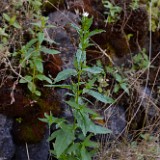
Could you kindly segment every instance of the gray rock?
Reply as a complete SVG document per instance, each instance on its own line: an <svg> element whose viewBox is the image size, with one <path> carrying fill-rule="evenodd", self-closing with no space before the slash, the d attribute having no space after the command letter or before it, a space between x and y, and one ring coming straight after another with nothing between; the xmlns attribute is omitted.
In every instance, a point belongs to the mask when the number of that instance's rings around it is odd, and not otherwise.
<svg viewBox="0 0 160 160"><path fill-rule="evenodd" d="M157 108L156 103L157 103L153 96L153 94L150 88L141 86L137 86L139 87L135 87L136 90L139 96L139 104L142 105L145 110L146 114L147 116L148 114L148 118L154 118L155 116L159 116L158 107Z"/></svg>
<svg viewBox="0 0 160 160"><path fill-rule="evenodd" d="M11 160L14 154L15 150L15 146L13 142L11 133L10 132L12 128L13 120L8 118L4 115L0 114L0 160Z"/></svg>
<svg viewBox="0 0 160 160"><path fill-rule="evenodd" d="M47 29L45 33L47 38L53 40L57 43L57 48L61 53L60 55L63 62L63 64L62 68L65 69L69 68L73 68L73 61L75 53L77 49L78 39L78 35L75 29L70 25L71 23L77 25L79 20L77 15L71 12L65 10L63 11L57 11L50 14L49 17L48 24L55 26L55 27Z"/></svg>
<svg viewBox="0 0 160 160"><path fill-rule="evenodd" d="M49 135L49 131L47 130L45 135L43 139L40 143L34 144L27 144L17 145L16 149L15 156L12 160L29 160L27 159L34 160L48 160L49 150L50 150L49 146L49 142L48 144L47 139Z"/></svg>
<svg viewBox="0 0 160 160"><path fill-rule="evenodd" d="M126 118L125 111L124 107L116 105L113 105L106 109L105 114L105 118L107 126L107 128L111 129L113 137L114 136L118 136L122 134L123 133L127 123Z"/></svg>

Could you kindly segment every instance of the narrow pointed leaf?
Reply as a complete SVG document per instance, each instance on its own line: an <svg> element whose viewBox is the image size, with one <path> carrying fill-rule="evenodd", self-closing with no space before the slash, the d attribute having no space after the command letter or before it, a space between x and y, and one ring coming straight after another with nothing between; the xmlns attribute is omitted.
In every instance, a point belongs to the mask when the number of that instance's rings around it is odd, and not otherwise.
<svg viewBox="0 0 160 160"><path fill-rule="evenodd" d="M60 72L59 73L55 79L54 78L54 83L59 82L63 80L65 80L72 76L73 76L77 75L77 71L74 69L67 69L65 70L64 70Z"/></svg>
<svg viewBox="0 0 160 160"><path fill-rule="evenodd" d="M114 102L112 98L108 97L93 90L85 89L83 89L83 93L86 93L92 96L98 100L102 102L107 104L108 102L109 104Z"/></svg>
<svg viewBox="0 0 160 160"><path fill-rule="evenodd" d="M67 149L74 139L75 138L73 133L70 131L69 133L68 131L64 132L63 130L60 130L58 135L56 136L56 140L54 146L54 148L58 159L61 155L62 155L65 150Z"/></svg>
<svg viewBox="0 0 160 160"><path fill-rule="evenodd" d="M91 124L88 130L93 133L96 134L103 134L112 133L112 131L104 127L97 125L96 126L93 122L92 126Z"/></svg>
<svg viewBox="0 0 160 160"><path fill-rule="evenodd" d="M43 52L49 54L59 54L60 52L56 50L47 48L46 47L42 47L41 50Z"/></svg>
<svg viewBox="0 0 160 160"><path fill-rule="evenodd" d="M83 71L86 71L94 74L98 74L104 71L102 68L98 67L94 67L96 66L92 67L84 68Z"/></svg>
<svg viewBox="0 0 160 160"><path fill-rule="evenodd" d="M105 30L97 29L94 30L89 33L89 35L90 37L96 35L97 34L101 34L99 33L105 32Z"/></svg>

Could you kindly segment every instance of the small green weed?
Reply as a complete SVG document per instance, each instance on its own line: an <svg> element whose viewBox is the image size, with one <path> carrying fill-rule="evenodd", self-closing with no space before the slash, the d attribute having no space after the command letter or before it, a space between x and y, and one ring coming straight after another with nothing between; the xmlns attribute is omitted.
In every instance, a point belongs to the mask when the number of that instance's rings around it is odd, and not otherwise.
<svg viewBox="0 0 160 160"><path fill-rule="evenodd" d="M113 91L115 93L119 93L117 92L121 89L124 90L129 96L129 88L128 79L123 76L123 75L119 73L119 70L115 67L111 66L113 67L107 66L106 65L106 69L107 73L111 74L115 80L116 81L114 86Z"/></svg>
<svg viewBox="0 0 160 160"><path fill-rule="evenodd" d="M116 22L119 18L119 15L122 10L122 8L118 6L113 5L113 4L106 0L104 0L102 1L104 6L108 11L105 11L104 14L108 16L107 19L106 21L105 19L106 23L112 23Z"/></svg>
<svg viewBox="0 0 160 160"><path fill-rule="evenodd" d="M146 69L150 66L150 62L145 50L144 48L142 51L137 54L133 57L133 65L132 69L136 71L142 69Z"/></svg>
<svg viewBox="0 0 160 160"><path fill-rule="evenodd" d="M151 31L155 32L156 31L160 29L160 0L151 0L153 1L148 1L147 6L148 13L150 16L151 20L150 24L151 22Z"/></svg>
<svg viewBox="0 0 160 160"><path fill-rule="evenodd" d="M130 7L134 10L138 9L139 7L139 0L133 0L130 5Z"/></svg>

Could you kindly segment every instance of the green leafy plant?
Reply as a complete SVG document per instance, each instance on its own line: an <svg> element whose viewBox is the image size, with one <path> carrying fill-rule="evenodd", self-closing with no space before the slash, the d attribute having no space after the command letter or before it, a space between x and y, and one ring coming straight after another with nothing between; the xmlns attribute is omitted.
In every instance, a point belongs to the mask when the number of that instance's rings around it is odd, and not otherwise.
<svg viewBox="0 0 160 160"><path fill-rule="evenodd" d="M108 16L107 19L106 21L105 19L106 23L108 23L106 22L111 23L115 22L119 19L119 15L122 10L122 8L118 6L113 5L113 4L106 0L104 0L102 1L104 6L108 11L105 11L104 14Z"/></svg>
<svg viewBox="0 0 160 160"><path fill-rule="evenodd" d="M9 25L13 26L18 29L22 28L21 27L16 20L16 16L15 15L12 17L11 17L5 13L3 13L3 16L5 20L9 23Z"/></svg>
<svg viewBox="0 0 160 160"><path fill-rule="evenodd" d="M26 16L26 20L29 15L31 15L30 19L31 19L28 24L30 27L26 29L26 28L27 27L23 25L21 27L20 23L24 24L23 20L17 20L18 15L9 16L9 14L7 13L3 13L4 28L0 28L0 37L3 43L2 43L0 47L3 52L4 49L4 52L8 52L9 55L15 59L18 58L20 62L20 65L16 68L20 68L24 75L20 75L21 78L19 82L22 83L27 83L28 89L34 94L40 97L41 93L37 88L36 83L38 81L46 81L51 84L52 80L44 75L43 70L43 61L41 55L42 53L49 54L58 54L59 52L53 49L46 48L43 44L44 41L51 43L53 43L53 40L52 42L46 38L45 39L44 29L48 27L54 27L52 26L47 25L47 20L49 19L41 15L40 9L41 5L42 5L41 0L37 0L31 1L30 0L23 4L21 0L19 0L18 3L14 4L15 8L19 10L20 12L20 7L23 7L23 5L26 5L28 10L27 9L24 13ZM25 28L30 36L31 36L31 40L27 43L23 43L23 39L21 34L22 42L22 46L21 44L18 48L16 45L16 49L13 53L9 53L6 47L10 48L9 40L11 39L11 35L15 33L10 31L13 30L18 33L24 32ZM7 53L4 53L4 57L5 55ZM9 32L10 34L7 33Z"/></svg>
<svg viewBox="0 0 160 160"><path fill-rule="evenodd" d="M50 152L57 158L61 160L70 159L92 160L91 158L95 152L96 147L97 149L98 144L90 140L91 136L95 134L102 134L111 133L111 131L106 128L100 126L93 123L90 117L97 117L97 114L87 107L87 103L90 101L84 96L87 94L104 103L111 103L114 101L109 97L105 96L100 93L94 88L94 84L96 80L95 78L85 81L83 79L88 76L93 74L94 75L98 75L104 72L102 68L94 66L90 67L86 65L86 48L92 45L89 40L91 36L95 35L99 33L103 32L103 30L99 30L89 31L92 24L93 18L87 18L88 13L84 13L81 22L81 27L71 24L76 30L79 35L79 47L76 53L74 63L75 69L67 69L60 72L54 80L54 84L48 86L51 87L57 87L66 88L71 91L70 96L71 94L71 99L65 102L72 108L74 122L72 123L67 122L67 120L53 117L51 113L50 115L45 114L45 118L41 119L43 122L47 122L51 126L54 122L56 125L56 131L51 134L49 140L56 140L53 144L54 149ZM71 85L61 84L63 85L56 85L56 83L66 79L75 77Z"/></svg>
<svg viewBox="0 0 160 160"><path fill-rule="evenodd" d="M160 15L160 0L153 0L149 1L146 2L148 2L147 5L147 9L150 16L151 14L151 23L150 21L151 25L151 31L155 32L156 31L160 29L160 17L159 19Z"/></svg>
<svg viewBox="0 0 160 160"><path fill-rule="evenodd" d="M150 62L145 50L144 48L142 51L137 54L133 57L133 65L132 69L135 70L146 69L150 66Z"/></svg>
<svg viewBox="0 0 160 160"><path fill-rule="evenodd" d="M114 93L119 93L117 92L121 89L124 90L129 96L129 85L127 81L129 80L123 76L118 70L116 67L112 67L108 66L106 68L107 73L110 73L112 75L116 82L115 83L113 90Z"/></svg>
<svg viewBox="0 0 160 160"><path fill-rule="evenodd" d="M35 35L38 36L30 41L19 50L17 54L16 52L15 55L19 54L21 55L21 59L20 63L22 68L27 69L25 68L29 68L29 69L26 74L22 79L21 77L20 83L28 83L28 88L30 91L38 96L42 95L41 94L40 91L37 90L36 85L36 80L45 81L49 82L47 83L52 83L52 80L44 75L43 72L43 63L41 55L42 52L49 54L56 54L60 53L59 51L47 48L46 47L42 45L42 43L45 39L44 33L43 32L39 32ZM36 25L35 23L34 25ZM43 29L43 26L42 27Z"/></svg>
<svg viewBox="0 0 160 160"><path fill-rule="evenodd" d="M131 5L130 3L130 7L134 10L135 10L139 8L139 0L132 0Z"/></svg>

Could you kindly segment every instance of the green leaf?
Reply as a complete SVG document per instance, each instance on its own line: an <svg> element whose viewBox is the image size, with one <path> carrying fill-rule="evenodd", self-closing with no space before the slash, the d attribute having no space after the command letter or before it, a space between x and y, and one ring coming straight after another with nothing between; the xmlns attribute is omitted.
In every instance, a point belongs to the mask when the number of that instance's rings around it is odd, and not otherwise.
<svg viewBox="0 0 160 160"><path fill-rule="evenodd" d="M85 139L83 140L82 145L86 147L91 147L91 145L92 145L93 148L98 147L98 143L97 142L94 142L90 140L93 135L93 134L89 134L87 137L85 137ZM90 146L90 143L92 143ZM92 143L93 142L93 143Z"/></svg>
<svg viewBox="0 0 160 160"><path fill-rule="evenodd" d="M4 19L8 21L9 22L11 18L6 14L4 12L3 15Z"/></svg>
<svg viewBox="0 0 160 160"><path fill-rule="evenodd" d="M129 91L128 87L126 83L121 83L120 85L123 90L129 95Z"/></svg>
<svg viewBox="0 0 160 160"><path fill-rule="evenodd" d="M58 123L56 124L60 123L64 123L65 121L65 120L61 118L57 118L53 117L52 113L51 111L49 115L46 113L44 113L44 117L46 118L39 118L39 120L41 120L43 122L48 123L49 127L54 123Z"/></svg>
<svg viewBox="0 0 160 160"><path fill-rule="evenodd" d="M16 16L14 16L10 18L9 24L12 25L14 24L16 20Z"/></svg>
<svg viewBox="0 0 160 160"><path fill-rule="evenodd" d="M77 75L77 71L74 69L68 69L64 70L58 73L57 77L54 79L54 83L59 82L63 80L65 80L72 76L76 76Z"/></svg>
<svg viewBox="0 0 160 160"><path fill-rule="evenodd" d="M93 142L95 141L87 140L89 141L85 142L85 146L88 147L97 148L99 146L98 143L99 142Z"/></svg>
<svg viewBox="0 0 160 160"><path fill-rule="evenodd" d="M24 76L26 77L21 78L19 82L22 83L27 83L32 81L33 77L28 75Z"/></svg>
<svg viewBox="0 0 160 160"><path fill-rule="evenodd" d="M48 123L48 120L45 118L38 118L39 120L45 123Z"/></svg>
<svg viewBox="0 0 160 160"><path fill-rule="evenodd" d="M43 73L43 65L42 60L38 58L39 59L34 58L34 63L37 69L40 73Z"/></svg>
<svg viewBox="0 0 160 160"><path fill-rule="evenodd" d="M116 80L116 81L121 82L122 80L122 76L117 73L114 75L114 76Z"/></svg>
<svg viewBox="0 0 160 160"><path fill-rule="evenodd" d="M75 102L70 100L71 101L66 101L67 104L73 108L78 109L79 109L80 105Z"/></svg>
<svg viewBox="0 0 160 160"><path fill-rule="evenodd" d="M97 117L98 115L99 114L94 111L92 111L94 110L86 107L84 107L84 110L85 112L90 114L91 115L93 116L91 117Z"/></svg>
<svg viewBox="0 0 160 160"><path fill-rule="evenodd" d="M5 28L0 28L0 36L3 36L8 37L9 35L5 32Z"/></svg>
<svg viewBox="0 0 160 160"><path fill-rule="evenodd" d="M37 90L36 89L34 93L36 94L34 95L41 96L41 92Z"/></svg>
<svg viewBox="0 0 160 160"><path fill-rule="evenodd" d="M93 122L92 125L91 124L88 130L93 133L96 134L103 134L112 133L112 131L104 127L98 126L100 125L95 125Z"/></svg>
<svg viewBox="0 0 160 160"><path fill-rule="evenodd" d="M81 128L82 131L84 136L86 136L87 133L90 125L92 122L89 117L88 113L86 113L81 110L82 111L74 111L74 115L77 121L77 125L80 129Z"/></svg>
<svg viewBox="0 0 160 160"><path fill-rule="evenodd" d="M39 21L35 23L29 23L32 24L34 26L36 26L40 28L42 24L41 21Z"/></svg>
<svg viewBox="0 0 160 160"><path fill-rule="evenodd" d="M53 85L44 85L47 87L51 87L64 88L71 90L72 90L72 85L67 85L63 84L61 85L57 85L51 84Z"/></svg>
<svg viewBox="0 0 160 160"><path fill-rule="evenodd" d="M33 44L37 42L37 39L33 39L31 40L25 45L25 49L26 49L30 48Z"/></svg>
<svg viewBox="0 0 160 160"><path fill-rule="evenodd" d="M97 92L93 90L85 89L84 87L83 92L84 93L86 93L92 96L98 100L102 102L107 104L108 102L109 104L114 102L115 101L111 98Z"/></svg>
<svg viewBox="0 0 160 160"><path fill-rule="evenodd" d="M31 2L36 6L41 6L43 4L39 1L38 0Z"/></svg>
<svg viewBox="0 0 160 160"><path fill-rule="evenodd" d="M120 85L119 84L115 84L114 87L114 88L113 92L116 93L119 91L120 87Z"/></svg>
<svg viewBox="0 0 160 160"><path fill-rule="evenodd" d="M82 27L83 31L86 31L84 32L88 31L92 24L93 20L92 16L91 18L86 17L82 17Z"/></svg>
<svg viewBox="0 0 160 160"><path fill-rule="evenodd" d="M97 29L94 30L89 33L89 37L96 35L97 34L101 34L99 33L105 32L105 30Z"/></svg>
<svg viewBox="0 0 160 160"><path fill-rule="evenodd" d="M28 89L33 93L35 93L36 89L36 85L32 82L29 82L27 86L28 86Z"/></svg>
<svg viewBox="0 0 160 160"><path fill-rule="evenodd" d="M82 160L91 160L91 156L90 156L88 151L87 150L83 145L81 149L81 154Z"/></svg>
<svg viewBox="0 0 160 160"><path fill-rule="evenodd" d="M106 66L106 69L108 73L113 74L114 72L114 68L110 66Z"/></svg>
<svg viewBox="0 0 160 160"><path fill-rule="evenodd" d="M75 24L69 24L79 33L80 31L82 29Z"/></svg>
<svg viewBox="0 0 160 160"><path fill-rule="evenodd" d="M41 74L39 74L34 77L42 81L44 80L51 84L52 82L52 80L46 76Z"/></svg>
<svg viewBox="0 0 160 160"><path fill-rule="evenodd" d="M51 44L57 44L55 41L49 38L44 38L44 41L49 42Z"/></svg>
<svg viewBox="0 0 160 160"><path fill-rule="evenodd" d="M67 153L71 154L72 153L76 153L76 151L79 151L80 145L80 143L74 143L67 149Z"/></svg>
<svg viewBox="0 0 160 160"><path fill-rule="evenodd" d="M89 72L93 74L98 74L103 72L104 70L102 68L94 66L95 67L91 67L85 68L82 70L85 71Z"/></svg>
<svg viewBox="0 0 160 160"><path fill-rule="evenodd" d="M18 22L15 21L13 24L14 27L18 29L21 29L21 27L18 23Z"/></svg>
<svg viewBox="0 0 160 160"><path fill-rule="evenodd" d="M61 131L61 129L58 130L53 132L47 140L50 141L54 140L60 133Z"/></svg>
<svg viewBox="0 0 160 160"><path fill-rule="evenodd" d="M79 67L81 67L82 57L82 50L80 49L78 49L76 53L76 60L78 64L78 69L82 69Z"/></svg>
<svg viewBox="0 0 160 160"><path fill-rule="evenodd" d="M69 146L73 141L75 138L73 132L69 130L70 131L65 130L67 131L59 130L59 134L57 135L56 136L55 144L54 145L54 149L56 153L57 158L59 158L63 153Z"/></svg>
<svg viewBox="0 0 160 160"><path fill-rule="evenodd" d="M40 44L43 42L44 38L44 33L40 32L38 34L38 40Z"/></svg>
<svg viewBox="0 0 160 160"><path fill-rule="evenodd" d="M91 89L94 85L95 81L96 83L97 78L95 77L93 78L88 80L87 84L86 82L86 87L87 89Z"/></svg>
<svg viewBox="0 0 160 160"><path fill-rule="evenodd" d="M40 50L45 53L50 54L59 54L60 52L56 50L52 49L49 49L45 47L42 47Z"/></svg>

